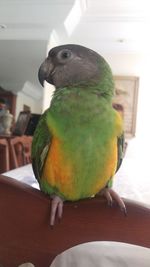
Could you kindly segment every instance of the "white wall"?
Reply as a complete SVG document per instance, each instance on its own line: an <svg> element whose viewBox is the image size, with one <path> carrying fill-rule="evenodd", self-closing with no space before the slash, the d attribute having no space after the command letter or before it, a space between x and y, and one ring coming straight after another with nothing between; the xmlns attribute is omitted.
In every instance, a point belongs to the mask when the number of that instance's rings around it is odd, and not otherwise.
<svg viewBox="0 0 150 267"><path fill-rule="evenodd" d="M138 54L103 54L104 57L110 65L114 75L126 75L140 76L141 74L141 62L143 58L142 55Z"/></svg>
<svg viewBox="0 0 150 267"><path fill-rule="evenodd" d="M49 84L45 81L44 83L43 94L43 99L42 108L42 112L44 112L50 105L50 104L54 90L55 90L55 87L53 85Z"/></svg>
<svg viewBox="0 0 150 267"><path fill-rule="evenodd" d="M150 136L150 121L149 117L150 111L150 75L149 70L150 54L140 55L135 54L113 55L108 55L103 55L107 60L111 66L114 75L129 75L138 76L140 80L139 79L139 84L138 105L137 118L136 137L130 140L128 148L129 153L127 154L131 157L135 163L136 161L136 166L135 173L139 174L141 175L137 175L137 179L147 179L147 182L149 182L150 175L149 172L149 158L150 144L149 140ZM133 178L131 174L131 180ZM131 172L126 170L128 174L128 171Z"/></svg>
<svg viewBox="0 0 150 267"><path fill-rule="evenodd" d="M35 87L30 81L26 81L23 86L21 91L19 91L17 95L16 112L16 119L17 119L19 112L24 110L23 109L24 105L25 105L29 106L32 113L36 113L41 114L42 112L43 94L43 90L40 88Z"/></svg>
<svg viewBox="0 0 150 267"><path fill-rule="evenodd" d="M23 106L24 104L30 107L32 113L36 113L41 114L42 110L42 99L37 100L33 98L30 96L28 96L22 92L19 92L17 95L16 112L16 120L18 116L20 111L23 111Z"/></svg>
<svg viewBox="0 0 150 267"><path fill-rule="evenodd" d="M150 134L150 128L147 122L147 116L150 112L150 106L149 101L150 97L149 82L149 68L148 64L150 56L149 55L133 54L117 54L119 55L105 54L107 55L103 55L110 65L112 69L114 75L137 76L139 77L139 85L138 104L137 119L136 136L141 138L146 134Z"/></svg>

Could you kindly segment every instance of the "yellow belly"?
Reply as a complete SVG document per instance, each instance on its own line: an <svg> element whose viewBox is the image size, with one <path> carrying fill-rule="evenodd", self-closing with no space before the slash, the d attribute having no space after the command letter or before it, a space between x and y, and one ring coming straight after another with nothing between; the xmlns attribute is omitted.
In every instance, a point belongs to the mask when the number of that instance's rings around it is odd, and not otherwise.
<svg viewBox="0 0 150 267"><path fill-rule="evenodd" d="M78 180L76 178L76 171L73 167L72 163L72 159L66 156L62 150L61 141L54 137L44 166L42 175L42 179L46 181L50 186L57 189L56 191L61 192L61 194L65 196L66 199L71 200L77 200L81 198L85 198L94 195L104 188L109 180L114 174L116 169L117 157L117 145L115 141L111 143L111 147L110 152L106 158L105 157L104 165L102 169L97 168L96 177L91 177L91 181L89 182L90 186L85 187L87 181L85 176L80 178L83 179L83 183L78 183ZM88 168L88 166L84 166L84 168Z"/></svg>

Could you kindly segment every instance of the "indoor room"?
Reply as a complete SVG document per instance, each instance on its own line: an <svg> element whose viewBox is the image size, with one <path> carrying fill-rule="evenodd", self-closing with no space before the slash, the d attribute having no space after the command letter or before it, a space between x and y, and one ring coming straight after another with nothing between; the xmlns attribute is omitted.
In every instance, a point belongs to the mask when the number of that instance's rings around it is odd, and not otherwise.
<svg viewBox="0 0 150 267"><path fill-rule="evenodd" d="M11 223L11 217L14 224L14 231L12 228L6 238L0 230L5 247L0 247L0 263L4 267L16 267L25 262L31 262L35 267L80 266L86 264L83 259L82 264L78 262L74 265L66 265L66 258L52 262L56 255L69 248L82 243L100 241L109 241L129 243L138 246L150 248L150 233L147 226L150 218L150 187L149 156L150 144L149 140L150 132L149 120L150 106L149 101L150 97L149 82L150 39L149 28L150 22L149 11L150 5L149 0L32 0L0 0L0 174L2 203L9 194L7 208L12 202L13 208L20 202L25 209L25 213L28 217L26 200L30 208L29 215L30 222L24 218L20 206L13 212L5 214L3 203L1 208L4 218L1 227L5 225L5 221L9 218L8 229ZM93 220L97 218L87 198L79 208L79 214L74 217L71 208L76 209L79 205L77 199L69 205L66 197L67 205L63 200L64 212L62 222L54 224L54 230L51 236L55 246L49 245L51 235L49 222L50 212L45 209L49 207L50 198L41 192L44 185L40 182L46 170L40 175L41 161L45 159L44 166L48 166L44 155L50 155L50 143L54 133L52 126L48 126L52 131L43 150L36 150L36 143L40 143L44 135L41 129L41 137L35 138L36 129L41 127L39 123L45 111L53 108L53 103L59 90L46 74L42 86L40 80L42 62L49 63L50 55L49 51L55 47L68 44L73 44L85 47L99 54L108 64L112 72L114 86L114 90L110 105L118 113L123 123L124 140L121 149L121 163L118 170L113 172L113 189L120 198L118 202L123 198L127 211L127 222L119 215L120 211L114 212L118 208L115 204L112 209L107 207L105 212L106 200L100 200L104 214L103 224L108 226L108 219L112 218L114 223L108 234L105 229L99 230L92 220L87 226L89 237L80 235L81 224L87 225L85 220L89 220L92 211ZM64 133L72 143L71 154L74 147L78 150L81 144L76 135L76 124L73 130L68 133L69 123L69 116L67 125L67 119L57 124L58 128L65 129ZM63 174L63 168L67 176L70 171L69 160L64 162L59 154L63 164L59 169ZM109 201L110 206L116 201L116 195L109 194ZM39 220L39 214L47 214L44 222L40 219L36 228L36 220ZM84 168L90 173L89 160L84 160ZM66 239L69 217L73 227L68 228L71 233ZM14 237L19 225L23 225L17 233L16 242L10 242ZM43 246L45 237L45 251L37 242L36 233ZM143 220L134 231L134 225L143 215ZM35 168L33 157L39 158L43 159L38 161L38 167ZM71 133L75 134L74 138L80 144L75 146ZM144 250L145 259L150 259L150 251L147 255ZM32 221L32 209L36 211L35 217ZM56 169L58 164L58 159L54 154ZM9 259L5 255L13 248ZM84 210L88 209L89 204L89 211L84 218ZM58 143L63 141L56 133ZM62 239L57 247L59 233ZM95 236L90 229L95 226ZM15 217L19 215L18 223L15 223ZM98 206L96 197L93 204ZM122 231L116 229L121 227L121 222L123 226ZM136 233L143 227L143 238L141 229L139 234ZM39 208L35 207L36 198ZM97 244L94 244L96 252L98 249ZM45 189L47 195L51 190ZM1 253L3 258L5 262L1 262ZM42 72L46 72L46 64ZM87 137L87 145L91 145ZM130 216L132 210L135 217ZM14 248L18 250L18 258ZM93 70L91 67L88 78ZM80 112L78 108L77 104L76 113ZM95 131L101 127L95 126ZM96 230L101 232L96 236ZM79 219L77 226L74 222ZM60 107L63 105L59 99ZM35 244L34 250L30 248ZM112 217L108 216L109 210ZM27 234L22 236L22 231ZM89 122L92 115L89 114ZM23 239L24 245L20 245ZM29 240L27 237L29 229ZM89 247L90 252L93 247ZM148 265L138 265L148 267Z"/></svg>

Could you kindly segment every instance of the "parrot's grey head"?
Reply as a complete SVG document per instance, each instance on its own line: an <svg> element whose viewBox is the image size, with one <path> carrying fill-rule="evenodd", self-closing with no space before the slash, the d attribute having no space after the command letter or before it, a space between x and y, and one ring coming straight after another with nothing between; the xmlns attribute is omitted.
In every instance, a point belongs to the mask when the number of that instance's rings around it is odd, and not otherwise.
<svg viewBox="0 0 150 267"><path fill-rule="evenodd" d="M92 50L82 46L73 44L66 44L68 45L63 45L52 48L49 52L47 57L40 67L38 75L39 76L39 80L42 86L45 80L49 83L53 85L57 88L60 88L75 85L83 85L96 84L102 80L104 85L104 80L109 78L113 80L111 70L109 66L105 60L99 54Z"/></svg>

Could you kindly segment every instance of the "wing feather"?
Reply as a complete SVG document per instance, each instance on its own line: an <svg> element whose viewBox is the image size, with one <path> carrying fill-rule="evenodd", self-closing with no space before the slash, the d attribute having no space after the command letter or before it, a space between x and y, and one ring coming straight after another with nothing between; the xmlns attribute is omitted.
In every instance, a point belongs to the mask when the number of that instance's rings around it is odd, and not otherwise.
<svg viewBox="0 0 150 267"><path fill-rule="evenodd" d="M122 163L124 157L124 153L125 143L124 133L122 133L122 135L118 137L117 142L117 146L118 156L117 165L116 172L118 171Z"/></svg>
<svg viewBox="0 0 150 267"><path fill-rule="evenodd" d="M47 117L48 109L41 117L41 118L38 124L34 133L34 135L32 145L32 151L31 155L32 159L32 164L33 170L36 178L40 183L40 178L42 174L43 167L46 160L47 154L49 150L51 143L52 138L52 134L51 134L47 124Z"/></svg>

